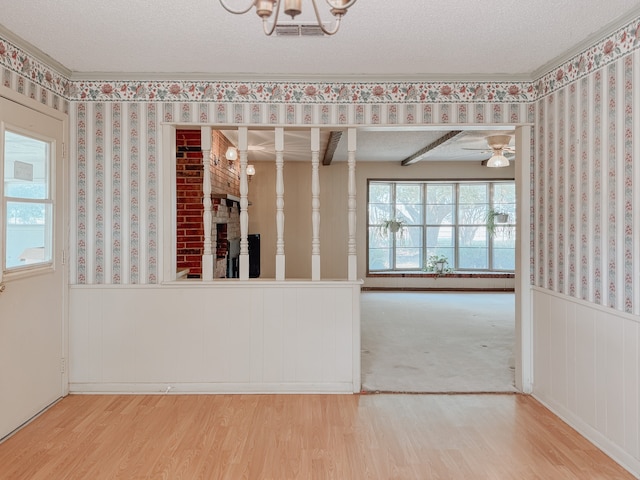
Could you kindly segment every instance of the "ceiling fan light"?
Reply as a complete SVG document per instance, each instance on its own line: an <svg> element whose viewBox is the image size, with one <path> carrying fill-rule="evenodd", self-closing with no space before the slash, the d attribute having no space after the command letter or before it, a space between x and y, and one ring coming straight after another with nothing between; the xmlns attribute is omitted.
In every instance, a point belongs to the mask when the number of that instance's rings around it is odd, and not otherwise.
<svg viewBox="0 0 640 480"><path fill-rule="evenodd" d="M496 168L505 167L509 166L509 161L505 156L500 153L501 154L495 154L487 161L486 166L489 167Z"/></svg>

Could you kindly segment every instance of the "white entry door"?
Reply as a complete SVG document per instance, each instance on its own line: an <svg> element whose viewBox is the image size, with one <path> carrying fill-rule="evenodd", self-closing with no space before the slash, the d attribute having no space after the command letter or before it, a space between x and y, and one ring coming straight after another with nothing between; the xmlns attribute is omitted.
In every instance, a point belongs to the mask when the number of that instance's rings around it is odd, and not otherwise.
<svg viewBox="0 0 640 480"><path fill-rule="evenodd" d="M0 368L0 440L66 393L64 308L66 299L66 279L64 260L64 177L66 170L63 159L64 116L56 112L51 116L22 105L4 97L0 97L0 224Z"/></svg>

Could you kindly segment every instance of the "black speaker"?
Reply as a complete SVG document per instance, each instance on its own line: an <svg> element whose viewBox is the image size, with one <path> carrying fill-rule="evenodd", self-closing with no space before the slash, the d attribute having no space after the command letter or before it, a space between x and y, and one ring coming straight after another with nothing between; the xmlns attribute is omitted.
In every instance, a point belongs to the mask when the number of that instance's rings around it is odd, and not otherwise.
<svg viewBox="0 0 640 480"><path fill-rule="evenodd" d="M249 278L258 278L260 275L260 234L248 234L249 272Z"/></svg>

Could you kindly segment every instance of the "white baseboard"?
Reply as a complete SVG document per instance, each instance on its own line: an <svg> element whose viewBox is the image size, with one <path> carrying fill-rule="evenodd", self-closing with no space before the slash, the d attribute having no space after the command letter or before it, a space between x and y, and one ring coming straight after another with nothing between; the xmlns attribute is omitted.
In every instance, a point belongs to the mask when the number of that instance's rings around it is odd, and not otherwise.
<svg viewBox="0 0 640 480"><path fill-rule="evenodd" d="M575 430L592 443L607 455L637 478L640 478L640 460L632 456L587 423L565 408L552 402L547 401L534 394L533 397Z"/></svg>
<svg viewBox="0 0 640 480"><path fill-rule="evenodd" d="M352 383L343 383L223 383L69 383L69 393L74 394L276 394L280 393L285 394L312 394L316 393L331 394L353 394L354 387Z"/></svg>

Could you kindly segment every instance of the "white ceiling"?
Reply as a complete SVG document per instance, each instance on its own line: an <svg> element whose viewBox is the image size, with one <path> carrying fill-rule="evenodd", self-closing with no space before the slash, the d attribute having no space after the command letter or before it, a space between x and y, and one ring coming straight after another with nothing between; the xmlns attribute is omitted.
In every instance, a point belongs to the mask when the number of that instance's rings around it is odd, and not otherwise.
<svg viewBox="0 0 640 480"><path fill-rule="evenodd" d="M531 78L536 71L593 35L640 8L639 0L532 0L449 0L443 3L424 0L360 0L349 10L337 35L330 37L264 37L259 19L253 10L245 15L233 15L225 11L217 0L55 0L0 0L0 24L52 57L81 78L92 72L124 74L164 73L184 78L186 74L201 73L220 79L247 79L251 75L264 80L270 77L316 76L325 80L337 77L368 78L434 79L439 76L450 80L467 76L495 79L501 76ZM311 0L303 0L303 14L295 20L311 18ZM317 0L327 20L332 18L323 0ZM226 0L233 5L247 5L250 0Z"/></svg>
<svg viewBox="0 0 640 480"><path fill-rule="evenodd" d="M225 11L217 0L107 0L0 0L0 26L57 61L72 79L162 79L257 80L386 81L487 80L502 81L533 80L561 61L596 40L623 20L640 14L640 0L531 0L450 0L446 2L423 0L360 0L346 13L339 33L330 37L266 37L254 10L244 15L233 15ZM374 160L403 160L448 132L422 128L415 130L358 130L358 157ZM457 148L485 148L488 131L469 131L429 154L424 160L480 160L489 157L486 153ZM285 140L288 159L308 158L309 145L306 133L290 132ZM257 132L250 135L250 145L264 144L264 152L250 152L250 161L272 158L271 134ZM309 21L312 12L310 0L303 0L303 15L295 19L299 22ZM345 141L340 141L333 161L344 161L346 157ZM327 20L332 18L323 0L317 1ZM234 5L248 5L249 0L227 0ZM329 134L327 130L322 137L325 145Z"/></svg>

